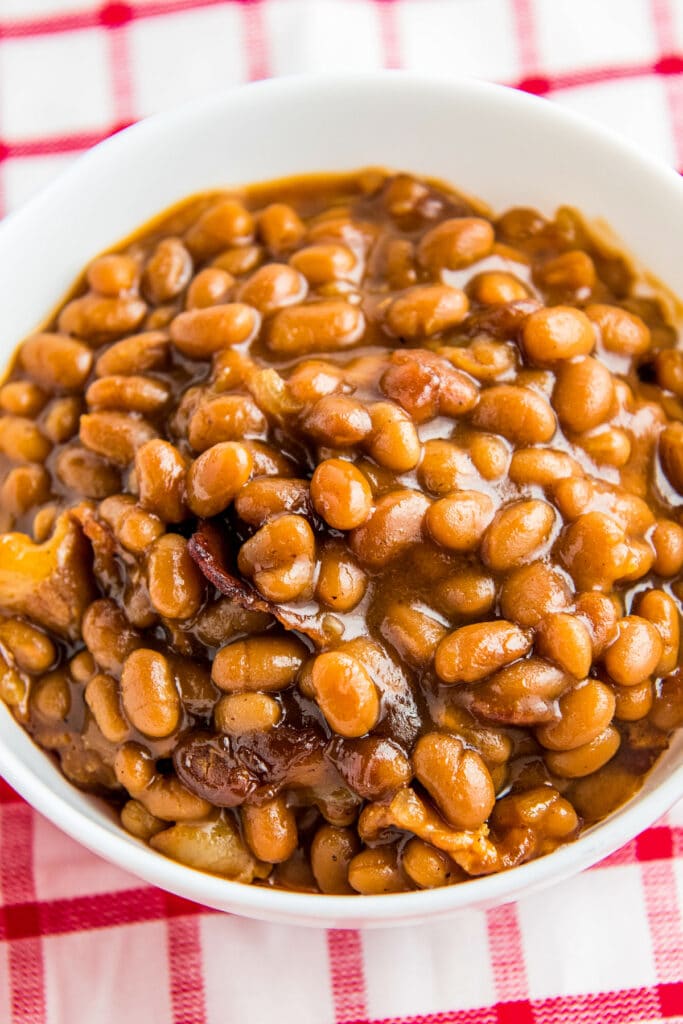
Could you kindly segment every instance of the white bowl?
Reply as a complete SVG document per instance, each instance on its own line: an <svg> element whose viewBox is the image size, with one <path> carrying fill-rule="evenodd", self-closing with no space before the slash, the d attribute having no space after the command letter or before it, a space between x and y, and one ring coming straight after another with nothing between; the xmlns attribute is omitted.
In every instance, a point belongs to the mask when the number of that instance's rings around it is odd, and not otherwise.
<svg viewBox="0 0 683 1024"><path fill-rule="evenodd" d="M332 171L379 165L438 177L498 208L526 203L551 213L559 204L574 204L590 218L603 217L631 252L679 295L683 295L683 269L679 241L683 234L683 184L676 174L605 130L542 100L479 82L424 78L403 73L379 73L357 77L309 76L268 81L206 99L140 123L93 149L36 199L0 225L0 307L2 318L0 361L6 365L17 343L45 318L89 259L180 198L197 191L314 171ZM646 828L683 796L683 733L658 763L638 795L606 821L549 856L504 873L444 889L383 896L336 897L275 891L235 883L189 869L156 853L124 832L105 805L72 787L4 709L0 709L0 771L14 788L51 821L95 852L153 884L215 908L260 919L319 926L353 927L430 920L466 907L495 905L557 882L600 860Z"/></svg>

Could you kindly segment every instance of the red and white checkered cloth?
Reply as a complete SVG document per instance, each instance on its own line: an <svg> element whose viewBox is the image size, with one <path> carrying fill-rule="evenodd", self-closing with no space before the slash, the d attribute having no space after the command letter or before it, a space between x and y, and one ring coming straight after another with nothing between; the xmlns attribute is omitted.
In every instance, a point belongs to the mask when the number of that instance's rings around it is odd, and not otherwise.
<svg viewBox="0 0 683 1024"><path fill-rule="evenodd" d="M570 1024L683 1021L683 806L601 865L547 892L489 912L470 911L433 926L367 932L290 929L219 915L145 885L82 849L34 812L0 782L0 1024L260 1024L276 1020L281 1024ZM295 71L400 67L467 74L509 83L578 110L621 131L652 153L683 170L683 0L140 0L102 4L86 0L0 0L0 210L22 203L87 147L134 119L226 85Z"/></svg>

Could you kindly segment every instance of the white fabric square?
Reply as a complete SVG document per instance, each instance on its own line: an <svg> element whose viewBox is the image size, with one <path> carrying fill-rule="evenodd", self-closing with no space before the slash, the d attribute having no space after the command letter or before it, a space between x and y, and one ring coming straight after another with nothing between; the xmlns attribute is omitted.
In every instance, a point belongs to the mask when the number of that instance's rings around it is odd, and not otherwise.
<svg viewBox="0 0 683 1024"><path fill-rule="evenodd" d="M273 1019L275 1000L282 1009L283 1019L296 1020L298 1024L330 1024L334 1019L329 981L326 932L322 930L303 928L294 930L285 926L267 924L229 916L215 915L200 919L200 931L204 956L204 971L207 1024L224 1024L228 1022L259 1022ZM254 963L266 965L258 977L254 973ZM234 984L226 984L226 964Z"/></svg>
<svg viewBox="0 0 683 1024"><path fill-rule="evenodd" d="M464 911L452 920L431 925L366 931L362 936L363 941L369 1016L373 1018L398 1017L467 1009L488 1005L496 1000L487 937L486 914L476 911Z"/></svg>
<svg viewBox="0 0 683 1024"><path fill-rule="evenodd" d="M653 60L656 50L656 39L650 0L544 0L535 0L535 20L541 69L556 71L611 65L625 64Z"/></svg>
<svg viewBox="0 0 683 1024"><path fill-rule="evenodd" d="M52 1024L71 1022L91 1022L101 1024L124 1022L131 1024L166 1024L173 1019L170 1002L166 923L162 921L48 937L42 940L44 963L46 1003L49 1008L48 1021Z"/></svg>
<svg viewBox="0 0 683 1024"><path fill-rule="evenodd" d="M637 865L613 867L586 872L566 883L555 886L538 895L523 899L517 904L531 998L543 998L555 995L595 992L652 985L656 980L646 909Z"/></svg>
<svg viewBox="0 0 683 1024"><path fill-rule="evenodd" d="M420 3L399 0L396 7L400 52L405 67L416 70L491 78L500 81L515 78L518 73L518 60L515 27L512 21L512 4L493 0L424 0Z"/></svg>
<svg viewBox="0 0 683 1024"><path fill-rule="evenodd" d="M288 0L287 4L279 0L272 0L263 7L270 46L270 56L273 75L307 71L367 70L382 65L382 56L379 23L375 7L372 3L331 0Z"/></svg>
<svg viewBox="0 0 683 1024"><path fill-rule="evenodd" d="M239 5L230 4L179 14L143 18L130 24L127 30L131 57L134 100L137 114L141 116L165 109L243 80L246 68L242 13Z"/></svg>
<svg viewBox="0 0 683 1024"><path fill-rule="evenodd" d="M679 801L664 818L661 822L674 827L683 828L683 801Z"/></svg>
<svg viewBox="0 0 683 1024"><path fill-rule="evenodd" d="M561 104L587 116L622 134L653 156L674 165L676 158L663 81L651 75L650 77L563 90L554 94L553 98Z"/></svg>
<svg viewBox="0 0 683 1024"><path fill-rule="evenodd" d="M126 872L95 856L62 832L37 813L34 817L34 881L37 900L63 899L140 887L143 883Z"/></svg>
<svg viewBox="0 0 683 1024"><path fill-rule="evenodd" d="M15 209L40 191L77 158L77 154L66 154L37 157L21 157L8 160L3 169L5 202L7 209Z"/></svg>
<svg viewBox="0 0 683 1024"><path fill-rule="evenodd" d="M100 128L111 123L113 116L111 96L109 58L105 33L103 29L88 29L75 32L3 40L0 61L0 121L5 137L15 140Z"/></svg>
<svg viewBox="0 0 683 1024"><path fill-rule="evenodd" d="M60 15L68 11L83 9L83 5L74 0L67 4L60 0L0 0L0 17L21 20L27 20L37 17Z"/></svg>

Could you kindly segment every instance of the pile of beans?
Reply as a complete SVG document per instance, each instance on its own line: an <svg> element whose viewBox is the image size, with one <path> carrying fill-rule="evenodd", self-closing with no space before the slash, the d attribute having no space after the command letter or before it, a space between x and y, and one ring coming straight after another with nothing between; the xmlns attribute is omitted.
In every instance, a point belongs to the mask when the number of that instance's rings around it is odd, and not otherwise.
<svg viewBox="0 0 683 1024"><path fill-rule="evenodd" d="M105 796L128 832L187 865L241 881L330 894L372 894L442 886L507 868L554 850L632 795L683 719L679 633L683 580L683 361L669 305L564 207L550 221L532 209L514 208L495 218L448 189L404 174L362 172L351 176L304 179L189 200L93 263L47 329L23 341L0 398L0 694L15 716L76 785Z"/></svg>

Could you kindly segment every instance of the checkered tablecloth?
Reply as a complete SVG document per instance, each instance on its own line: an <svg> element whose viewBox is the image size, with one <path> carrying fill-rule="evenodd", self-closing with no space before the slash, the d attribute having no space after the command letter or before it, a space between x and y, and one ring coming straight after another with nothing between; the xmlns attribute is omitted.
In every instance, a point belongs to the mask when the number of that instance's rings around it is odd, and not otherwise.
<svg viewBox="0 0 683 1024"><path fill-rule="evenodd" d="M287 929L213 913L145 885L85 851L39 816L0 781L0 1024L370 1024L569 1024L683 1021L683 806L601 865L552 890L488 912L471 911L434 926L360 932ZM100 4L85 0L0 0L0 211L24 202L86 148L137 118L226 85L295 71L401 67L472 75L511 84L583 112L625 134L650 152L683 170L683 0L150 0Z"/></svg>

